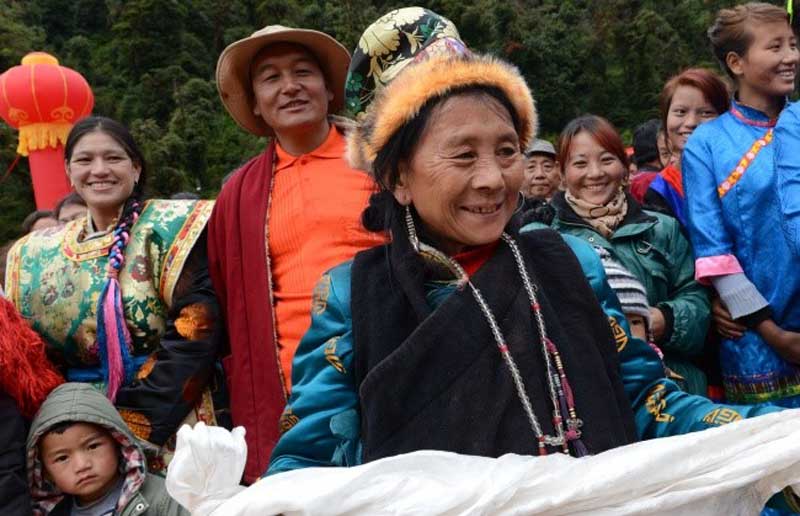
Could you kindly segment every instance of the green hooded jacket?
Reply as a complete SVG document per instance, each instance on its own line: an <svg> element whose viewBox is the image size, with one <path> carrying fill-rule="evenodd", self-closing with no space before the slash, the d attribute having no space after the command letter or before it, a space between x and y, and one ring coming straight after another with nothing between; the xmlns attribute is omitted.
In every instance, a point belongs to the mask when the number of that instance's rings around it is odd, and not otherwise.
<svg viewBox="0 0 800 516"><path fill-rule="evenodd" d="M684 389L693 394L706 395L707 382L704 373L691 362L703 352L710 319L710 303L707 290L694 279L694 261L689 242L681 232L679 224L675 219L659 213L642 210L636 201L628 196L628 213L613 235L607 239L579 217L567 204L563 193L558 193L551 202L556 214L551 226L559 232L576 236L596 247L604 248L642 283L647 292L649 306L660 308L666 319L666 330L663 340L657 343L664 353L666 365L685 378Z"/></svg>
<svg viewBox="0 0 800 516"><path fill-rule="evenodd" d="M116 514L120 516L158 516L189 515L187 511L168 495L162 478L147 473L144 452L111 402L100 392L89 384L79 383L64 383L49 395L32 422L27 441L27 456L28 478L35 515L69 515L73 504L72 497L63 493L51 482L45 478L39 454L39 440L55 425L65 421L90 423L103 427L110 432L119 445L120 465L124 479Z"/></svg>

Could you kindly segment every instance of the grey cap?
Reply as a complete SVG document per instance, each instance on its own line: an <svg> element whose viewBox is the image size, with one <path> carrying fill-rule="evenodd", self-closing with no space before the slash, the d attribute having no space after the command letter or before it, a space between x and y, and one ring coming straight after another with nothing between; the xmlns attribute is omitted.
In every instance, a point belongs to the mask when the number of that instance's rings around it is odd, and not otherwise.
<svg viewBox="0 0 800 516"><path fill-rule="evenodd" d="M555 158L556 152L554 146L549 141L542 139L536 139L529 145L525 152L526 157L537 153L550 155Z"/></svg>

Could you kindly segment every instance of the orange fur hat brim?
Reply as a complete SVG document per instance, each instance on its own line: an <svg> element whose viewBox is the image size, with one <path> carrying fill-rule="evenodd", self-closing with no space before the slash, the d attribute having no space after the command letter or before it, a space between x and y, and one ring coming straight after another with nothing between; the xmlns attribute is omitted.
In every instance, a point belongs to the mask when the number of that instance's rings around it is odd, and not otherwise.
<svg viewBox="0 0 800 516"><path fill-rule="evenodd" d="M382 89L368 109L356 129L348 133L348 160L353 168L370 171L376 156L398 130L417 116L422 108L432 99L446 97L449 92L471 86L486 86L498 88L508 99L515 110L520 122L519 137L522 150L536 137L537 115L532 94L520 72L515 66L494 57L474 55L466 56L441 56L408 66L388 85Z"/></svg>

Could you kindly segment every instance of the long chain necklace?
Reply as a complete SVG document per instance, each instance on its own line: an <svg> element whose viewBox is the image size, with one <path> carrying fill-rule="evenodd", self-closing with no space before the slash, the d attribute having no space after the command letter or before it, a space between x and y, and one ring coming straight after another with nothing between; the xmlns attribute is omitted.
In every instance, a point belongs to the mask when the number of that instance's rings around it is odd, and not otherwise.
<svg viewBox="0 0 800 516"><path fill-rule="evenodd" d="M544 319L536 293L536 288L531 281L518 247L513 238L505 233L501 234L503 241L510 247L530 302L530 306L536 322L545 365L550 397L553 409L552 420L556 435L545 434L535 414L522 376L510 351L497 321L479 289L472 283L468 275L457 261L418 239L409 208L406 212L406 221L412 246L420 253L428 255L440 262L447 264L458 277L459 288L468 285L490 327L497 346L513 380L517 394L530 425L537 440L539 455L548 455L547 446L560 447L563 453L569 454L569 443L572 442L576 457L584 456L590 454L581 440L582 420L577 417L572 390L568 381L558 349L547 335Z"/></svg>

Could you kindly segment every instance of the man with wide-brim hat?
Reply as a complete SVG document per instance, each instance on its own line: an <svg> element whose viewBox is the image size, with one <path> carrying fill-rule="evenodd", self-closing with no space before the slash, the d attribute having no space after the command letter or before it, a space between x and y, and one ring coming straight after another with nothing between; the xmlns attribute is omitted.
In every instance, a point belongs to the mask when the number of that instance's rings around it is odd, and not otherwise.
<svg viewBox="0 0 800 516"><path fill-rule="evenodd" d="M344 105L344 83L351 56L341 44L323 32L270 25L227 47L219 58L216 76L222 102L235 121L253 135L271 137L266 149L234 173L220 192L208 229L210 273L224 313L231 353L223 359L229 385L233 423L247 428L248 455L244 481L252 482L265 471L271 451L281 431L294 423L291 413L281 415L291 388L291 365L295 350L310 323L311 311L325 304L329 292L313 286L323 273L361 250L379 244L382 240L361 227L360 218L373 187L365 172L351 169L344 159L347 120L334 116Z"/></svg>

